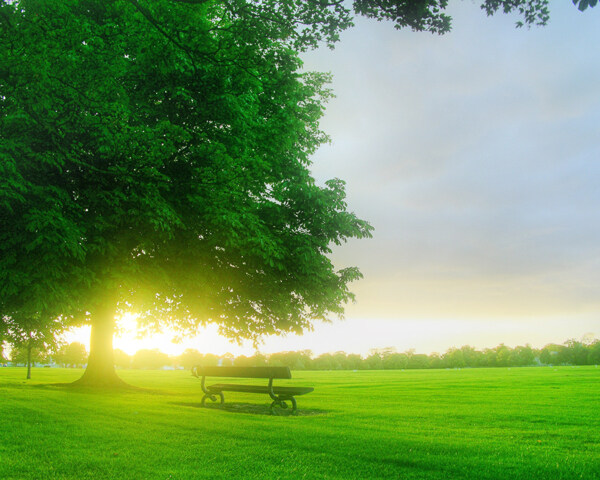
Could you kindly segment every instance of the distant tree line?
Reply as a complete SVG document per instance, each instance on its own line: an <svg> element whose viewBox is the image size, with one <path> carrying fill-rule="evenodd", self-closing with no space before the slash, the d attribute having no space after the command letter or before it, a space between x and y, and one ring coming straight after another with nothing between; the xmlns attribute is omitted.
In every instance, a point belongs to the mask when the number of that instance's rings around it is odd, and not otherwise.
<svg viewBox="0 0 600 480"><path fill-rule="evenodd" d="M229 353L224 355L204 354L194 349L188 349L178 356L169 356L157 349L149 350L140 350L131 356L120 350L115 350L115 365L120 368L152 369L166 367L190 369L195 365L201 364L208 366L221 365L244 366L288 366L294 370L368 370L391 369L424 369L531 366L536 365L591 365L600 364L600 340L590 340L584 341L570 340L562 344L550 344L538 350L528 345L511 348L502 344L494 348L478 350L470 346L449 349L443 354L433 353L429 355L416 353L412 350L400 353L393 348L373 349L367 357L341 351L333 353L326 353L316 356L309 350L282 352L270 354L255 353L251 356L235 356Z"/></svg>
<svg viewBox="0 0 600 480"><path fill-rule="evenodd" d="M424 369L531 366L538 365L600 365L600 340L589 340L585 341L569 340L563 344L549 344L539 350L527 345L512 348L502 344L494 348L478 350L470 346L448 349L445 353L419 354L412 350L400 353L393 348L374 349L366 356L339 351L334 353L326 353L316 356L310 350L292 351L269 354L256 353L251 356L235 356L229 353L222 355L204 354L194 349L187 349L179 356L170 356L157 349L141 349L132 356L119 349L115 350L114 362L117 368L149 369L172 368L190 369L195 365L202 364L208 366L220 365L241 366L288 366L294 370L345 370ZM32 350L31 354L34 363L43 364L54 364L65 367L83 367L87 361L87 351L82 343L74 342L69 344L64 344L52 351L44 351L38 348ZM23 346L13 346L8 357L4 359L16 364L26 364L28 351Z"/></svg>

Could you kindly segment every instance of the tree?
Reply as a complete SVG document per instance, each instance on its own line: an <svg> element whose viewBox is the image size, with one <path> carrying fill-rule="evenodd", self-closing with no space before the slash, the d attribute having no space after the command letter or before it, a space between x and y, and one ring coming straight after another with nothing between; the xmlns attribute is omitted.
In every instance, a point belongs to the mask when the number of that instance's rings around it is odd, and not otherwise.
<svg viewBox="0 0 600 480"><path fill-rule="evenodd" d="M231 12L225 4L209 2L195 5L163 1L144 6L135 1L80 1L2 3L3 46L0 70L11 73L2 80L2 129L10 140L1 146L7 180L3 201L6 230L2 231L2 305L17 308L24 288L47 293L49 306L68 315L83 315L92 326L89 363L81 383L119 384L113 365L112 339L116 312L136 310L147 328L176 327L185 335L210 322L218 324L225 335L239 339L285 332L302 332L315 320L343 314L343 304L353 298L346 285L361 276L356 267L336 271L328 257L332 245L353 237L370 237L371 227L346 210L343 181L335 180L318 187L309 174L309 156L326 138L318 128L327 75L298 73L301 62L278 25L260 24L238 4ZM53 255L54 263L38 272L27 256L32 252L35 259Z"/></svg>
<svg viewBox="0 0 600 480"><path fill-rule="evenodd" d="M6 326L3 321L0 321L0 363L4 363L6 361L4 349L5 347L5 343L4 338L6 334Z"/></svg>
<svg viewBox="0 0 600 480"><path fill-rule="evenodd" d="M121 349L114 349L114 363L115 367L122 368L130 368L132 361L132 357Z"/></svg>
<svg viewBox="0 0 600 480"><path fill-rule="evenodd" d="M332 45L352 22L352 12L343 2L297 1L117 0L0 0L0 129L3 134L0 161L0 312L20 311L42 302L48 315L92 324L89 362L80 384L120 384L114 369L112 342L116 314L128 311L139 313L143 328L158 330L168 325L186 335L211 322L230 338L256 340L263 335L304 331L316 320L343 314L344 303L353 298L347 284L361 276L355 267L336 271L328 257L331 245L371 235L371 226L347 211L343 182L336 179L317 186L309 173L310 156L327 138L317 127L328 95L326 74L300 72L299 52L323 43ZM450 29L445 0L396 2L356 0L352 6L357 14L393 21L396 26L441 33ZM546 0L485 0L486 13L518 11L526 24L544 24L547 16Z"/></svg>
<svg viewBox="0 0 600 480"><path fill-rule="evenodd" d="M445 365L450 368L465 368L466 364L463 350L455 348L449 348L443 357Z"/></svg>
<svg viewBox="0 0 600 480"><path fill-rule="evenodd" d="M482 361L482 353L478 351L473 347L466 345L461 347L461 351L463 352L463 355L465 366L470 367L477 367L481 365Z"/></svg>
<svg viewBox="0 0 600 480"><path fill-rule="evenodd" d="M26 314L21 312L10 315L5 315L1 317L2 329L5 339L11 346L11 361L26 364L27 368L26 378L30 380L32 363L37 361L44 360L48 354L58 347L59 343L59 336L64 330L64 325L59 318L57 319L48 320L45 316L37 313Z"/></svg>
<svg viewBox="0 0 600 480"><path fill-rule="evenodd" d="M588 364L588 350L587 346L581 342L574 339L571 339L566 342L566 350L565 352L566 362L575 365L584 365Z"/></svg>
<svg viewBox="0 0 600 480"><path fill-rule="evenodd" d="M164 353L157 349L141 349L134 354L132 360L132 368L139 369L159 369L164 366L168 366L172 363L167 354Z"/></svg>
<svg viewBox="0 0 600 480"><path fill-rule="evenodd" d="M435 369L439 369L444 368L444 360L440 354L436 352L433 353L429 355L429 368Z"/></svg>
<svg viewBox="0 0 600 480"><path fill-rule="evenodd" d="M194 365L202 364L203 356L198 350L194 349L187 349L178 357L178 364L183 367L187 370L190 370Z"/></svg>
<svg viewBox="0 0 600 480"><path fill-rule="evenodd" d="M425 369L430 367L430 361L429 357L425 354L413 354L409 356L407 368L412 369Z"/></svg>
<svg viewBox="0 0 600 480"><path fill-rule="evenodd" d="M510 354L510 365L519 366L525 366L533 364L535 359L535 354L532 348L528 345L524 346L518 346L514 348Z"/></svg>
<svg viewBox="0 0 600 480"><path fill-rule="evenodd" d="M600 340L595 340L595 341L591 343L588 347L588 364L592 365L596 365L600 364Z"/></svg>
<svg viewBox="0 0 600 480"><path fill-rule="evenodd" d="M202 364L204 366L218 366L220 361L220 357L214 354L208 353L203 355Z"/></svg>
<svg viewBox="0 0 600 480"><path fill-rule="evenodd" d="M354 370L358 370L364 368L363 365L363 361L361 355L357 354L349 354L347 355L346 364L348 369Z"/></svg>
<svg viewBox="0 0 600 480"><path fill-rule="evenodd" d="M319 370L336 370L340 368L336 361L334 357L331 353L323 353L314 359L312 363L314 369Z"/></svg>
<svg viewBox="0 0 600 480"><path fill-rule="evenodd" d="M31 379L31 367L38 363L45 363L48 358L48 353L35 347L29 348L25 345L20 345L18 346L12 346L10 353L10 361L16 365L23 365L28 367L28 379Z"/></svg>
<svg viewBox="0 0 600 480"><path fill-rule="evenodd" d="M312 363L312 352L308 349L303 351L298 351L280 352L269 355L269 365L278 366L287 366L291 369L296 370L300 370L304 369Z"/></svg>
<svg viewBox="0 0 600 480"><path fill-rule="evenodd" d="M482 353L481 365L487 367L494 367L498 366L497 363L497 350L492 348L485 348Z"/></svg>
<svg viewBox="0 0 600 480"><path fill-rule="evenodd" d="M410 359L409 355L406 353L400 353L390 351L382 353L382 369L401 369L408 368ZM414 353L410 351L411 355Z"/></svg>
<svg viewBox="0 0 600 480"><path fill-rule="evenodd" d="M564 345L548 344L541 351L540 356L540 360L543 364L550 365L560 365L566 363L568 359L567 356L567 350Z"/></svg>
<svg viewBox="0 0 600 480"><path fill-rule="evenodd" d="M263 354L257 351L254 354L250 359L251 361L250 366L267 366L268 364L268 358Z"/></svg>
<svg viewBox="0 0 600 480"><path fill-rule="evenodd" d="M365 368L371 370L378 370L383 368L382 355L373 349L364 361Z"/></svg>
<svg viewBox="0 0 600 480"><path fill-rule="evenodd" d="M503 344L496 347L496 365L500 367L504 367L509 366L510 362L511 354L510 348Z"/></svg>
<svg viewBox="0 0 600 480"><path fill-rule="evenodd" d="M86 362L88 356L86 348L84 345L78 342L74 342L62 346L53 357L54 361L64 366L79 367L83 366Z"/></svg>

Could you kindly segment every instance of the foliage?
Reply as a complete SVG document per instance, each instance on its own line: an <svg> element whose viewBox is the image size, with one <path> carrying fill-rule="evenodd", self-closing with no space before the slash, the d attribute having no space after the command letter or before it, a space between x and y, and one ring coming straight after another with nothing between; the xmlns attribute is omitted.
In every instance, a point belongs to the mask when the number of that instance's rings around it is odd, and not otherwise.
<svg viewBox="0 0 600 480"><path fill-rule="evenodd" d="M491 349L478 350L471 346L464 346L460 348L450 348L444 354L433 353L428 355L416 353L413 349L399 354L394 348L373 349L369 355L365 357L340 351L333 353L326 353L316 356L309 350L279 352L266 355L258 352L250 357L242 355L232 359L235 366L287 366L294 370L391 370L414 369L468 368L519 367L541 365L600 365L600 340L591 339L585 342L569 340L562 345L550 344L541 349L535 349L528 345L511 348L503 344ZM198 364L209 366L228 363L232 358L230 354L219 356L212 354L203 354L194 349L188 349L180 355L171 359L171 363L187 370ZM157 368L170 363L163 359Z"/></svg>
<svg viewBox="0 0 600 480"><path fill-rule="evenodd" d="M2 363L6 361L4 350L5 346L7 345L4 340L5 330L6 326L3 321L0 321L0 363Z"/></svg>
<svg viewBox="0 0 600 480"><path fill-rule="evenodd" d="M122 350L118 349L114 349L114 365L119 368L130 368L132 361L132 356L131 356Z"/></svg>
<svg viewBox="0 0 600 480"><path fill-rule="evenodd" d="M203 363L204 356L197 350L193 349L187 349L178 357L177 362L178 364L183 367L187 370L191 370L192 367Z"/></svg>
<svg viewBox="0 0 600 480"><path fill-rule="evenodd" d="M27 365L30 360L33 365L37 363L46 363L49 358L49 353L43 350L33 347L30 353L24 345L12 347L10 353L10 362L16 365Z"/></svg>
<svg viewBox="0 0 600 480"><path fill-rule="evenodd" d="M136 1L86 1L2 2L0 66L1 128L7 140L0 148L4 172L0 202L5 229L0 232L0 306L13 310L43 302L48 309L67 315L82 315L110 302L122 309L140 312L147 328L178 327L184 334L211 321L220 325L222 333L234 338L256 338L263 334L305 330L314 320L342 314L344 303L353 298L346 285L361 276L355 267L336 271L328 257L332 243L338 244L351 237L370 237L371 227L346 210L344 183L336 179L318 187L309 174L309 156L327 138L317 127L327 92L327 74L299 73L301 62L289 43L288 34L270 22L262 23L241 2L192 4L162 0L145 6Z"/></svg>
<svg viewBox="0 0 600 480"><path fill-rule="evenodd" d="M572 0L574 5L578 6L579 11L584 11L589 7L594 7L598 4L598 0Z"/></svg>
<svg viewBox="0 0 600 480"><path fill-rule="evenodd" d="M52 357L56 363L63 366L80 367L86 363L88 355L87 351L84 345L78 342L73 342L66 345L63 345Z"/></svg>
<svg viewBox="0 0 600 480"><path fill-rule="evenodd" d="M253 356L249 357L243 356L239 356L234 359L234 364L237 366L268 366L268 360L267 356L257 352Z"/></svg>
<svg viewBox="0 0 600 480"><path fill-rule="evenodd" d="M309 350L302 350L304 351L290 352L284 352L274 353L268 356L268 365L275 366L287 366L293 369L301 370L311 366L312 362L311 358L313 353ZM261 357L254 357L260 361ZM233 362L237 365L237 361Z"/></svg>
<svg viewBox="0 0 600 480"><path fill-rule="evenodd" d="M168 355L156 349L142 349L135 353L132 358L131 364L133 369L158 369L170 365L171 361Z"/></svg>
<svg viewBox="0 0 600 480"><path fill-rule="evenodd" d="M11 346L11 361L26 364L44 361L60 346L60 335L66 327L60 318L49 319L37 313L26 315L16 313L12 315L5 315L0 318L0 328L3 332L3 339Z"/></svg>

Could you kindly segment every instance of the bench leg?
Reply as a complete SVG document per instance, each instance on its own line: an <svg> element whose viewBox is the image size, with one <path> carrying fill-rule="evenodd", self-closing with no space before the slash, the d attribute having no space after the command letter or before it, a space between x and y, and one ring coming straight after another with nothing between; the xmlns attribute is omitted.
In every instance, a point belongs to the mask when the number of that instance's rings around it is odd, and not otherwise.
<svg viewBox="0 0 600 480"><path fill-rule="evenodd" d="M220 397L220 405L224 405L224 396L222 392L217 392L219 393L215 394L208 393L204 395L201 401L201 406L205 408L205 402L208 397L212 402L216 402L217 400L216 394Z"/></svg>
<svg viewBox="0 0 600 480"><path fill-rule="evenodd" d="M274 407L278 406L283 409L287 409L288 407L286 401L290 401L292 404L292 408L291 415L295 415L297 411L297 405L296 401L294 397L287 397L283 398L279 397L271 403L270 408L270 412L274 415L279 415L278 410Z"/></svg>

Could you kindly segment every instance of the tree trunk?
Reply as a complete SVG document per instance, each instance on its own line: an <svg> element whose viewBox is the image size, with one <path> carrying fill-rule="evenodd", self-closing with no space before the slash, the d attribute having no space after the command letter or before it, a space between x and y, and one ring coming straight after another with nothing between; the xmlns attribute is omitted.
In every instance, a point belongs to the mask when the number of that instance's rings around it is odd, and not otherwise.
<svg viewBox="0 0 600 480"><path fill-rule="evenodd" d="M90 352L86 369L82 377L73 384L76 385L98 387L122 387L128 385L118 377L114 367L113 344L113 338L115 327L115 310L114 306L107 307L102 306L92 311L91 323Z"/></svg>
<svg viewBox="0 0 600 480"><path fill-rule="evenodd" d="M26 378L31 380L31 360L32 344L31 339L29 339L27 345L27 374Z"/></svg>

